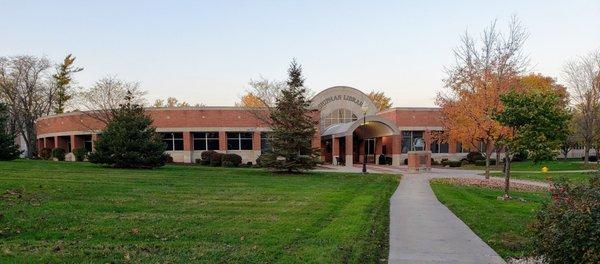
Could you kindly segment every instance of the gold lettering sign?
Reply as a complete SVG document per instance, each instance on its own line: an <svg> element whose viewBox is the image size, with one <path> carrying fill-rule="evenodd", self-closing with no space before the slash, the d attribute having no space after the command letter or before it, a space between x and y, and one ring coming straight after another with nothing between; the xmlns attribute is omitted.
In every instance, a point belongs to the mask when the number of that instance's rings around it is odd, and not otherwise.
<svg viewBox="0 0 600 264"><path fill-rule="evenodd" d="M364 101L360 100L357 98L353 96L347 95L333 95L335 96L330 96L321 101L318 105L318 108L321 109L326 105L334 101L338 101L341 100L346 101L350 101L362 107L364 103Z"/></svg>

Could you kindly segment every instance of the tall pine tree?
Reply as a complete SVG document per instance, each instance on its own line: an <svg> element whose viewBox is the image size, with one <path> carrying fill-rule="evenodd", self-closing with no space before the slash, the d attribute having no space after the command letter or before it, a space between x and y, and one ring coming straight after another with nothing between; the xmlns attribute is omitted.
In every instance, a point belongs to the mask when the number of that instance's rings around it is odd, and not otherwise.
<svg viewBox="0 0 600 264"><path fill-rule="evenodd" d="M319 163L319 158L318 149L312 147L311 141L316 131L315 127L316 123L310 114L309 106L311 102L307 98L307 91L304 85L301 66L293 59L288 70L289 79L287 81L287 85L282 91L276 101L276 106L270 111L271 126L272 132L269 138L269 142L272 148L272 152L265 155L261 162L265 167L277 170L284 170L290 172L294 172L313 169Z"/></svg>
<svg viewBox="0 0 600 264"><path fill-rule="evenodd" d="M153 168L163 166L167 160L168 156L165 152L165 147L160 136L152 125L153 120L146 114L143 107L132 103L132 97L131 92L128 92L126 103L121 105L119 109L114 110L113 118L107 125L100 138L96 143L96 151L90 154L89 158L90 162L94 163L105 164L113 167L122 168Z"/></svg>
<svg viewBox="0 0 600 264"><path fill-rule="evenodd" d="M15 139L17 137L13 134L8 132L8 113L7 108L5 104L0 102L0 160L13 160L19 157L20 153L19 146L15 144Z"/></svg>

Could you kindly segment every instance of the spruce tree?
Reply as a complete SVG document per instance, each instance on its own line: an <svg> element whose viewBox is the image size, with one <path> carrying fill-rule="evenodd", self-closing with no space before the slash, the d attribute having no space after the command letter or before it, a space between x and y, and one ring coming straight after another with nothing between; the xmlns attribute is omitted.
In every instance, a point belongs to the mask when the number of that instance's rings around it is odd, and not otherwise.
<svg viewBox="0 0 600 264"><path fill-rule="evenodd" d="M19 157L20 153L19 146L15 144L15 140L16 136L13 134L8 132L7 127L8 129L8 113L6 105L0 102L0 160L13 160Z"/></svg>
<svg viewBox="0 0 600 264"><path fill-rule="evenodd" d="M167 160L168 156L165 152L165 147L160 136L152 125L153 120L146 114L144 108L137 104L132 104L132 97L130 92L128 92L126 103L121 105L119 109L114 110L113 117L108 123L100 138L96 143L96 151L90 154L89 158L90 162L94 163L105 164L113 167L122 168L153 168L163 166Z"/></svg>
<svg viewBox="0 0 600 264"><path fill-rule="evenodd" d="M278 170L284 170L289 172L313 169L319 161L318 149L312 147L311 141L316 131L315 127L316 123L310 114L309 106L310 102L307 98L307 91L304 85L301 66L293 59L288 70L289 79L287 81L287 86L283 89L276 101L276 106L270 111L271 126L272 132L269 138L269 142L272 148L272 152L265 155L263 162L265 167Z"/></svg>

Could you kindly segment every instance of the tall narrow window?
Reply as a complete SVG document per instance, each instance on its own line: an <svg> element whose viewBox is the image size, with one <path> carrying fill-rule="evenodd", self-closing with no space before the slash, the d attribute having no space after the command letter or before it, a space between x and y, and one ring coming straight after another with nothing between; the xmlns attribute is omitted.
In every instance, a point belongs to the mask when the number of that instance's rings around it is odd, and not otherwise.
<svg viewBox="0 0 600 264"><path fill-rule="evenodd" d="M269 137L269 133L267 132L261 132L261 152L264 153L268 152L272 150L270 145L268 137Z"/></svg>
<svg viewBox="0 0 600 264"><path fill-rule="evenodd" d="M227 149L230 150L252 150L252 144L253 146L252 137L252 132L227 132Z"/></svg>
<svg viewBox="0 0 600 264"><path fill-rule="evenodd" d="M165 150L168 151L179 151L183 150L184 146L183 141L183 133L179 132L165 132L167 133L162 133L163 137L163 142L165 145Z"/></svg>
<svg viewBox="0 0 600 264"><path fill-rule="evenodd" d="M367 155L373 155L376 153L374 152L375 146L375 139L371 138L372 139L365 139L365 146Z"/></svg>
<svg viewBox="0 0 600 264"><path fill-rule="evenodd" d="M193 133L194 141L194 150L219 150L219 133L217 132L195 132Z"/></svg>

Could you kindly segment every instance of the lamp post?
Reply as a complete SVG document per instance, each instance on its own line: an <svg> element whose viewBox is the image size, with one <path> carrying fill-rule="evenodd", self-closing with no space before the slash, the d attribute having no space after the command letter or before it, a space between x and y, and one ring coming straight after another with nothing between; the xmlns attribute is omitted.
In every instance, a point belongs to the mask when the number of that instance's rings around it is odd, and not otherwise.
<svg viewBox="0 0 600 264"><path fill-rule="evenodd" d="M362 173L365 174L367 173L366 161L367 157L367 153L366 134L366 115L368 108L365 106L362 107L363 115L363 120L362 133L364 145L364 149L363 164Z"/></svg>

